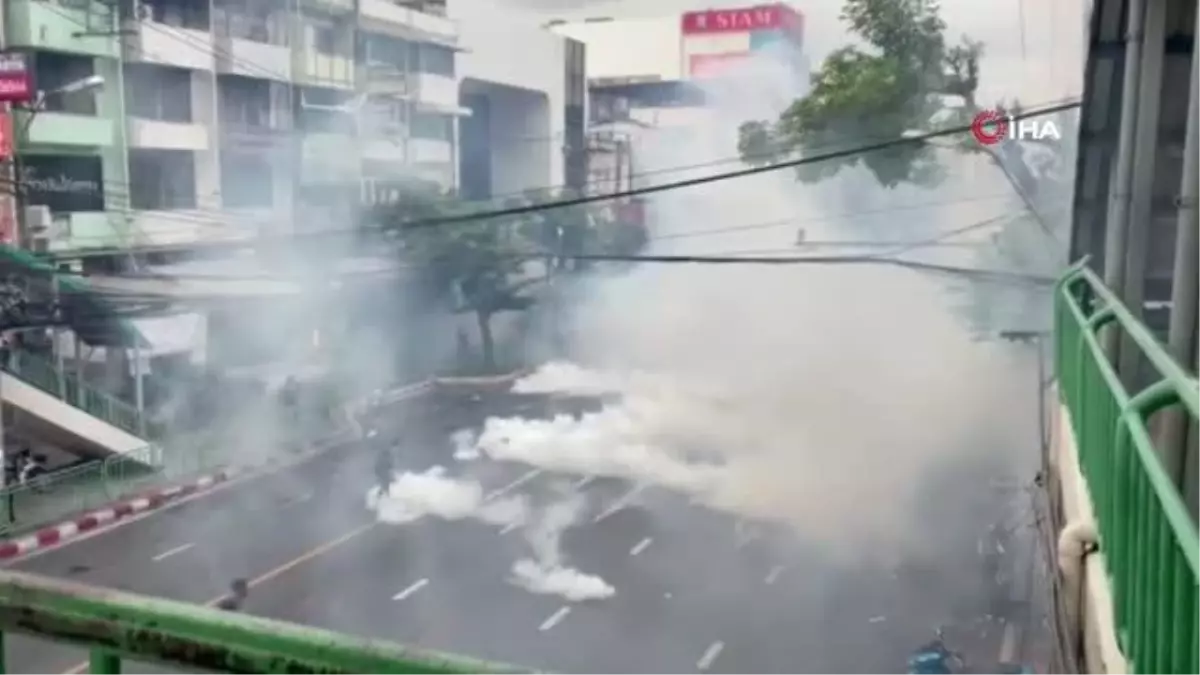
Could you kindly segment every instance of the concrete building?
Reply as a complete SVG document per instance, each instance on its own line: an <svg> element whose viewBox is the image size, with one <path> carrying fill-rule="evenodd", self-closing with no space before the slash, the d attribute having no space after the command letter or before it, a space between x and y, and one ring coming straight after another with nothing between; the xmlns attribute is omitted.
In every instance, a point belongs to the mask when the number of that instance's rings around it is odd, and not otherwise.
<svg viewBox="0 0 1200 675"><path fill-rule="evenodd" d="M466 51L459 56L460 101L472 113L461 121L460 181L463 193L471 199L501 198L525 191L570 186L580 189L586 181L585 144L586 94L586 56L581 42L554 33L540 26L535 18L501 8L488 0L458 0L450 6L452 15L459 18Z"/></svg>
<svg viewBox="0 0 1200 675"><path fill-rule="evenodd" d="M757 95L763 90L778 90L781 107L795 98L797 83L807 83L808 65L804 55L802 14L787 3L776 3L749 7L712 9L668 16L636 19L588 18L576 21L552 21L549 25L554 31L581 41L587 46L590 108L589 146L590 150L589 185L594 192L617 191L634 188L638 171L633 139L644 130L686 129L705 122L707 101L722 87L737 87L742 80L753 80ZM764 77L779 79L777 86L763 84Z"/></svg>
<svg viewBox="0 0 1200 675"><path fill-rule="evenodd" d="M32 107L28 101L11 118L25 191L21 242L36 249L58 253L130 247L184 247L199 243L245 239L295 227L316 228L343 225L362 203L385 198L388 181L416 175L450 188L457 183L457 121L466 111L459 107L455 63L460 31L441 3L380 0L141 0L117 4L87 0L15 0L5 3L4 49L23 55L36 89L47 94ZM102 86L77 89L79 81L103 82Z"/></svg>

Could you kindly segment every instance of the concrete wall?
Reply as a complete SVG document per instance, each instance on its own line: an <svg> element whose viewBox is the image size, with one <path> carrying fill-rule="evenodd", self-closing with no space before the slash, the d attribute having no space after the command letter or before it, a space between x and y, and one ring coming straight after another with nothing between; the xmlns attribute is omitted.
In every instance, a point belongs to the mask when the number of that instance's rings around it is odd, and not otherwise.
<svg viewBox="0 0 1200 675"><path fill-rule="evenodd" d="M1059 546L1060 574L1063 579L1064 594L1070 603L1071 587L1080 589L1077 615L1068 608L1068 616L1078 616L1076 631L1082 631L1083 663L1079 664L1082 672L1093 673L1128 673L1128 666L1117 641L1113 611L1113 599L1106 571L1103 551L1097 550L1083 557L1082 578L1072 585L1071 575L1062 575L1064 562L1070 563L1071 553L1060 536ZM1085 479L1080 471L1075 440L1067 409L1055 401L1051 413L1052 432L1051 441L1051 458L1053 473L1059 481L1064 529L1077 531L1096 530L1097 525Z"/></svg>
<svg viewBox="0 0 1200 675"><path fill-rule="evenodd" d="M458 55L456 64L460 81L469 80L499 86L488 90L489 97L495 96L492 109L493 185L495 194L562 184L564 172L563 144L565 127L564 112L566 93L565 39L539 26L537 18L499 6L492 0L455 0L448 9L460 23L462 45L468 50ZM469 91L469 82L463 91Z"/></svg>
<svg viewBox="0 0 1200 675"><path fill-rule="evenodd" d="M668 81L684 78L684 69L681 56L681 19L678 14L663 17L597 21L571 21L551 26L552 31L580 41L587 45L588 78L650 77Z"/></svg>

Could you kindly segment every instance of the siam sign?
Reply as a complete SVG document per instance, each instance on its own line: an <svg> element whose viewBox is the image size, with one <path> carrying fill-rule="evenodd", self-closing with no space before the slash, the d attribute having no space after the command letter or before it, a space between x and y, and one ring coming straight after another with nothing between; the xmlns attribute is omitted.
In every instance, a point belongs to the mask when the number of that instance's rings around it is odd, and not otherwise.
<svg viewBox="0 0 1200 675"><path fill-rule="evenodd" d="M802 17L796 10L785 4L771 4L744 8L711 10L685 13L682 18L682 34L689 35L712 33L743 32L763 30L784 30L799 33L802 26Z"/></svg>

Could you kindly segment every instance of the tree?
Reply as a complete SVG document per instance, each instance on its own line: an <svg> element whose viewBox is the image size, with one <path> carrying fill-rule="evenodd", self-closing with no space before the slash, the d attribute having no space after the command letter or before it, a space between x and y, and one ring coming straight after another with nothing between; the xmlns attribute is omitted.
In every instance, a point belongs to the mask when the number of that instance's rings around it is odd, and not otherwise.
<svg viewBox="0 0 1200 675"><path fill-rule="evenodd" d="M443 193L424 185L414 185L402 190L394 202L377 209L371 220L375 229L396 240L404 264L415 266L417 282L426 297L447 306L456 313L473 313L478 328L484 369L496 369L495 344L491 322L496 314L508 311L522 311L533 305L534 300L521 292L541 279L523 275L527 258L524 254L532 249L521 235L519 219L500 218L432 226L412 224L422 220L462 214L471 211L471 206L449 193Z"/></svg>
<svg viewBox="0 0 1200 675"><path fill-rule="evenodd" d="M814 154L855 147L861 144L898 138L930 127L936 117L974 115L981 44L964 37L958 45L947 46L937 3L930 0L846 0L841 17L866 46L847 46L833 52L812 76L810 95L794 102L776 122L746 122L739 130L739 151L746 161L757 164L777 161L785 156ZM932 184L940 179L937 147L918 141L880 151L858 154L838 160L812 163L797 168L801 181L819 182L850 166L864 165L886 188L905 183ZM948 97L958 97L965 103L957 113L945 104Z"/></svg>
<svg viewBox="0 0 1200 675"><path fill-rule="evenodd" d="M981 110L977 97L982 44L965 36L949 45L936 0L845 0L841 17L863 46L847 46L833 52L812 76L810 94L795 102L775 122L749 121L739 128L739 151L745 161L759 165L797 156L804 157L912 136L934 129L968 126ZM967 132L954 138L923 140L796 167L799 180L810 184L833 177L846 167L864 166L883 187L892 188L902 184L936 187L944 176L941 160L949 153L984 153L1001 169L1027 207L1026 215L1009 221L982 255L980 266L996 269L998 265L1042 276L1056 275L1064 263L1065 215L1052 202L1066 193L1063 168L1074 159L1064 143L1037 153L1025 143L980 144ZM1030 291L972 285L968 320L977 331L1003 324L1011 317L1032 318ZM1074 114L1059 113L1055 120L1065 139L1073 138ZM992 106L1000 114L1021 112L1019 101Z"/></svg>

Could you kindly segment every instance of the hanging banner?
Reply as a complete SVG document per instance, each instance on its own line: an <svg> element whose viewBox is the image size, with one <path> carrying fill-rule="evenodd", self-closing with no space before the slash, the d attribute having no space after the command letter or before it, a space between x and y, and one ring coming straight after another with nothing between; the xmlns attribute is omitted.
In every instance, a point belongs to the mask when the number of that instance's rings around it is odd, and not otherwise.
<svg viewBox="0 0 1200 675"><path fill-rule="evenodd" d="M0 104L0 161L9 159L13 156L15 144L13 134L13 126L11 114L6 104Z"/></svg>
<svg viewBox="0 0 1200 675"><path fill-rule="evenodd" d="M34 90L28 57L22 53L0 53L0 102L23 103L33 100Z"/></svg>

